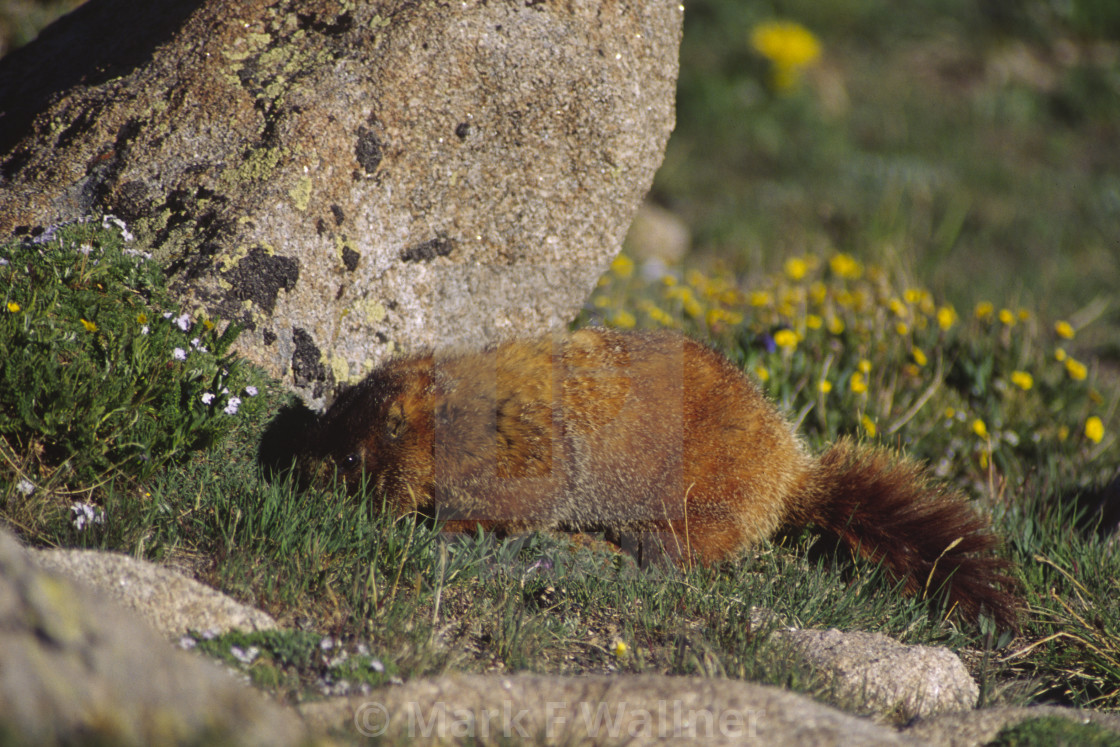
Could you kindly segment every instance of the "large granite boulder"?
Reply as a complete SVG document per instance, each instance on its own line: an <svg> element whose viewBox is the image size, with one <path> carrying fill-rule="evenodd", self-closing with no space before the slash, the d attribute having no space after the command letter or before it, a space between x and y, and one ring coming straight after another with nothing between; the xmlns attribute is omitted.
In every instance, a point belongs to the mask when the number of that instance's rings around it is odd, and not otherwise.
<svg viewBox="0 0 1120 747"><path fill-rule="evenodd" d="M239 350L316 400L335 382L355 380L399 347L478 341L569 321L616 251L659 162L674 121L673 101L683 7L675 3L617 3L609 0L452 2L301 0L91 0L0 62L0 234L28 231L105 211L125 219L140 249L151 248L168 270L187 309L246 324Z"/></svg>

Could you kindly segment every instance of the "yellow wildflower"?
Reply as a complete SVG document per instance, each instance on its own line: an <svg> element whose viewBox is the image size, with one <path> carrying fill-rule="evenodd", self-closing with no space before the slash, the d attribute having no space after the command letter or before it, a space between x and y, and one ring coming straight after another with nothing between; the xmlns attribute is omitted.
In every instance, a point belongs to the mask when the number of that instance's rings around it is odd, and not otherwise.
<svg viewBox="0 0 1120 747"><path fill-rule="evenodd" d="M142 312L137 315L136 320L139 324L148 324L148 318L145 313Z"/></svg>
<svg viewBox="0 0 1120 747"><path fill-rule="evenodd" d="M610 305L610 299L605 296L596 296L593 300L593 304L598 308L605 308Z"/></svg>
<svg viewBox="0 0 1120 747"><path fill-rule="evenodd" d="M672 275L664 275L661 279L662 284L668 287L675 286L678 282L676 278Z"/></svg>
<svg viewBox="0 0 1120 747"><path fill-rule="evenodd" d="M615 326L625 329L629 329L634 327L636 323L635 317L630 312L623 310L619 310L613 317L612 321Z"/></svg>
<svg viewBox="0 0 1120 747"><path fill-rule="evenodd" d="M1067 354L1064 348L1059 347L1055 351L1054 356L1055 360L1059 362L1063 362L1067 360Z"/></svg>
<svg viewBox="0 0 1120 747"><path fill-rule="evenodd" d="M986 424L982 419L976 418L972 424L972 430L977 436L983 439L988 439L989 433Z"/></svg>
<svg viewBox="0 0 1120 747"><path fill-rule="evenodd" d="M95 322L89 321L81 317L80 321L83 326L87 332L96 332L98 328Z"/></svg>
<svg viewBox="0 0 1120 747"><path fill-rule="evenodd" d="M796 86L802 69L811 65L819 58L821 52L819 40L809 31L799 24L788 21L769 21L757 25L751 30L750 39L751 46L760 54L773 64L773 88L778 91L790 90Z"/></svg>
<svg viewBox="0 0 1120 747"><path fill-rule="evenodd" d="M20 307L18 303L10 300L7 304L7 310L12 313L16 313L20 311Z"/></svg>
<svg viewBox="0 0 1120 747"><path fill-rule="evenodd" d="M950 306L943 306L937 309L937 319L939 327L943 330L947 330L951 328L958 318L954 308Z"/></svg>
<svg viewBox="0 0 1120 747"><path fill-rule="evenodd" d="M895 328L898 335L905 336L909 333L909 329L908 325L904 322L899 322L897 323Z"/></svg>
<svg viewBox="0 0 1120 747"><path fill-rule="evenodd" d="M861 416L861 424L868 436L874 438L877 432L877 425L865 414Z"/></svg>
<svg viewBox="0 0 1120 747"><path fill-rule="evenodd" d="M1068 426L1063 425L1058 428L1058 436L1059 440L1063 442L1067 440L1069 436L1069 430Z"/></svg>
<svg viewBox="0 0 1120 747"><path fill-rule="evenodd" d="M1004 308L999 311L998 317L1001 323L1009 327L1014 326L1016 319L1015 315L1008 309Z"/></svg>
<svg viewBox="0 0 1120 747"><path fill-rule="evenodd" d="M943 413L945 420L952 420L956 417L956 412L954 408L950 406L947 406Z"/></svg>
<svg viewBox="0 0 1120 747"><path fill-rule="evenodd" d="M622 659L627 655L629 648L625 642L620 640L615 643L613 651L615 658Z"/></svg>
<svg viewBox="0 0 1120 747"><path fill-rule="evenodd" d="M1065 362L1065 366L1070 377L1075 380L1079 381L1084 380L1087 376L1087 367L1083 364L1075 359L1071 358L1067 358Z"/></svg>
<svg viewBox="0 0 1120 747"><path fill-rule="evenodd" d="M863 274L863 267L856 259L849 254L845 253L838 253L831 258L829 263L831 269L834 274L842 278L853 279L857 279Z"/></svg>
<svg viewBox="0 0 1120 747"><path fill-rule="evenodd" d="M791 350L797 346L798 340L797 334L793 331L789 329L783 329L774 333L773 340L777 346Z"/></svg>
<svg viewBox="0 0 1120 747"><path fill-rule="evenodd" d="M1100 443L1104 435L1104 427L1100 418L1096 416L1092 416L1086 421L1085 428L1085 434L1087 438L1095 443Z"/></svg>
<svg viewBox="0 0 1120 747"><path fill-rule="evenodd" d="M714 326L724 322L733 325L741 323L743 319L742 313L733 312L720 308L713 308L706 314L706 321L709 327Z"/></svg>
<svg viewBox="0 0 1120 747"><path fill-rule="evenodd" d="M670 326L672 323L672 317L662 309L652 304L650 304L645 310L648 315L656 322L664 326Z"/></svg>
<svg viewBox="0 0 1120 747"><path fill-rule="evenodd" d="M826 379L822 379L819 383L819 390L822 394L826 394L832 391L832 383Z"/></svg>
<svg viewBox="0 0 1120 747"><path fill-rule="evenodd" d="M850 382L850 388L853 393L858 394L866 393L868 386L863 374L857 371L853 373Z"/></svg>
<svg viewBox="0 0 1120 747"><path fill-rule="evenodd" d="M763 307L771 305L773 301L771 294L765 291L752 291L748 297L748 302L751 306L758 307Z"/></svg>
<svg viewBox="0 0 1120 747"><path fill-rule="evenodd" d="M909 313L908 307L898 298L891 298L888 303L888 307L895 316L902 318L908 317Z"/></svg>
<svg viewBox="0 0 1120 747"><path fill-rule="evenodd" d="M806 315L805 324L807 328L815 330L820 329L823 325L823 321L820 316L813 314Z"/></svg>
<svg viewBox="0 0 1120 747"><path fill-rule="evenodd" d="M703 308L699 301L691 297L683 301L683 309L690 317L699 317L703 312Z"/></svg>
<svg viewBox="0 0 1120 747"><path fill-rule="evenodd" d="M828 328L829 332L835 335L842 334L845 328L843 320L835 316L830 316L828 320Z"/></svg>
<svg viewBox="0 0 1120 747"><path fill-rule="evenodd" d="M823 282L819 281L815 281L810 285L809 292L809 299L816 305L820 305L827 299L827 288Z"/></svg>
<svg viewBox="0 0 1120 747"><path fill-rule="evenodd" d="M633 274L634 266L634 261L625 255L620 254L615 257L610 266L613 273L623 279L628 278Z"/></svg>
<svg viewBox="0 0 1120 747"><path fill-rule="evenodd" d="M992 303L984 301L977 304L975 308L975 315L978 320L985 321L991 318L994 311L994 307Z"/></svg>
<svg viewBox="0 0 1120 747"><path fill-rule="evenodd" d="M786 260L784 264L784 271L787 277L792 281L798 281L805 277L808 270L808 264L803 258L795 257Z"/></svg>
<svg viewBox="0 0 1120 747"><path fill-rule="evenodd" d="M214 322L209 319L205 319L203 322L203 325L206 330L209 331L213 330L216 326Z"/></svg>
<svg viewBox="0 0 1120 747"><path fill-rule="evenodd" d="M1033 378L1031 374L1025 371L1015 370L1009 376L1011 383L1023 390L1026 391L1031 389L1033 385Z"/></svg>
<svg viewBox="0 0 1120 747"><path fill-rule="evenodd" d="M1058 321L1054 327L1056 334L1063 339L1073 339L1075 335L1075 330L1069 322L1065 321Z"/></svg>
<svg viewBox="0 0 1120 747"><path fill-rule="evenodd" d="M670 286L665 289L664 294L665 298L669 300L679 300L683 302L687 302L693 300L692 289L686 286Z"/></svg>
<svg viewBox="0 0 1120 747"><path fill-rule="evenodd" d="M1019 308L1017 311L1017 316L1020 321L1025 322L1030 320L1031 314L1029 310L1024 308Z"/></svg>
<svg viewBox="0 0 1120 747"><path fill-rule="evenodd" d="M870 373L872 366L871 362L866 359L861 359L857 364L857 369L862 373L866 375Z"/></svg>
<svg viewBox="0 0 1120 747"><path fill-rule="evenodd" d="M769 380L770 376L768 369L762 366L757 366L754 370L756 377L762 382L766 382Z"/></svg>
<svg viewBox="0 0 1120 747"><path fill-rule="evenodd" d="M915 363L919 366L924 366L928 363L928 359L924 352L919 348L916 347L912 349L911 353Z"/></svg>

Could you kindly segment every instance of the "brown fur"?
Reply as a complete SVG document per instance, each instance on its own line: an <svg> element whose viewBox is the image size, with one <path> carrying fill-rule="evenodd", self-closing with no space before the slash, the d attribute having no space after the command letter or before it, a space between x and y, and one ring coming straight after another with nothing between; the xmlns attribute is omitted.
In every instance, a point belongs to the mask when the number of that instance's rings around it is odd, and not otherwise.
<svg viewBox="0 0 1120 747"><path fill-rule="evenodd" d="M604 531L626 546L640 536L639 550L653 537L677 561L710 563L728 558L783 528L816 523L861 555L884 565L910 593L943 592L971 618L986 610L1003 626L1015 626L1018 604L1004 571L1008 563L987 555L998 543L985 524L959 497L929 483L916 463L842 439L818 459L808 454L789 423L753 383L719 353L676 333L586 329L573 333L499 344L478 352L419 355L392 360L340 396L320 422L302 462L323 479L337 471L352 490L358 490L364 477L396 513L419 511L446 520L448 529Z"/></svg>

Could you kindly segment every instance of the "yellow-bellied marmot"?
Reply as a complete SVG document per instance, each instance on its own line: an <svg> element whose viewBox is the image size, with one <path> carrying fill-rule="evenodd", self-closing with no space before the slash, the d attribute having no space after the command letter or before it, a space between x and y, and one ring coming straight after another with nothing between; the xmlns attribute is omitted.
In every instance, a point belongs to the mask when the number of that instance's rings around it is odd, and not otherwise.
<svg viewBox="0 0 1120 747"><path fill-rule="evenodd" d="M919 465L885 450L859 446L844 438L817 459L808 453L790 425L753 382L722 355L677 333L587 330L497 344L477 352L428 353L390 360L340 396L319 421L301 464L325 480L337 472L353 491L366 481L396 513L417 511L444 519L447 530L472 531L478 526L503 533L531 530L603 531L647 548L651 537L676 560L708 563L727 558L782 528L815 524L902 580L907 592L942 590L970 618L987 611L1002 626L1015 626L1019 605L1003 561L988 554L999 543L982 519L955 494L930 482Z"/></svg>

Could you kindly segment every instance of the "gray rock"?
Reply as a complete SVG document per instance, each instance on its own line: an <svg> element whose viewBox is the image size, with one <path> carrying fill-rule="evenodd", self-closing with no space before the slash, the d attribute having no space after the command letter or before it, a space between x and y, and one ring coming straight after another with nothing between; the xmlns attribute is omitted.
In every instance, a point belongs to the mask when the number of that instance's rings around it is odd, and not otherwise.
<svg viewBox="0 0 1120 747"><path fill-rule="evenodd" d="M274 629L276 624L272 617L261 611L235 601L226 595L170 569L127 555L89 550L51 550L30 550L31 557L40 567L66 576L79 585L98 589L135 611L165 637L177 639L190 630L223 633L233 629L250 631Z"/></svg>
<svg viewBox="0 0 1120 747"><path fill-rule="evenodd" d="M391 742L498 744L532 742L552 744L672 744L865 745L894 745L907 743L892 730L779 688L738 681L649 675L568 677L475 675L415 681L362 696L300 705L299 711L314 730L337 729L353 736L382 736Z"/></svg>
<svg viewBox="0 0 1120 747"><path fill-rule="evenodd" d="M297 718L235 680L211 662L175 649L129 612L92 591L36 566L10 534L0 529L0 736L19 739L28 744L88 743L129 744L227 743L232 744L291 744L306 741L306 730Z"/></svg>
<svg viewBox="0 0 1120 747"><path fill-rule="evenodd" d="M1092 724L1110 730L1120 737L1120 715L1114 714L1051 706L1030 707L1002 707L942 715L935 718L918 722L905 731L905 735L915 743L935 747L977 747L990 744L1003 729L1015 726L1027 720L1049 717L1066 719L1079 724Z"/></svg>
<svg viewBox="0 0 1120 747"><path fill-rule="evenodd" d="M127 220L139 248L153 247L188 309L245 323L238 350L318 402L332 382L356 380L397 348L464 343L559 325L572 317L615 252L652 177L674 122L673 102L683 5L668 3L617 3L606 0L461 2L286 0L266 3L229 0L92 0L0 62L0 158L0 234L107 210Z"/></svg>
<svg viewBox="0 0 1120 747"><path fill-rule="evenodd" d="M827 681L829 700L846 710L906 722L913 718L974 708L978 699L979 688L959 658L947 648L902 644L882 634L857 631L844 633L832 630L777 630L770 639L785 648L807 667Z"/></svg>

